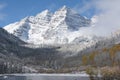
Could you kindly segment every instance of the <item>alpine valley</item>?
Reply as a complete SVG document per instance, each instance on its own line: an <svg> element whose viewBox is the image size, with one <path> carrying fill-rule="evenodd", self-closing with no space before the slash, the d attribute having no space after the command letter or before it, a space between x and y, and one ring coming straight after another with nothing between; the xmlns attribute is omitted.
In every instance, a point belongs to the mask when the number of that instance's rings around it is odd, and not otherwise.
<svg viewBox="0 0 120 80"><path fill-rule="evenodd" d="M1 69L1 73L21 73L25 72L52 73L66 73L77 72L85 70L88 66L92 65L93 66L109 66L113 65L114 62L119 63L120 63L120 32L119 30L114 32L112 32L112 34L108 36L99 36L91 32L91 33L86 31L94 26L98 20L97 16L92 17L94 18L89 19L81 15L75 11L65 6L63 6L63 7L53 13L49 12L49 10L47 10L43 11L35 16L30 16L26 17L18 22L12 23L0 29L0 62L4 69ZM111 60L111 50L115 51L116 55L114 55ZM115 58L114 60L113 62L113 58ZM103 61L106 60L105 62Z"/></svg>

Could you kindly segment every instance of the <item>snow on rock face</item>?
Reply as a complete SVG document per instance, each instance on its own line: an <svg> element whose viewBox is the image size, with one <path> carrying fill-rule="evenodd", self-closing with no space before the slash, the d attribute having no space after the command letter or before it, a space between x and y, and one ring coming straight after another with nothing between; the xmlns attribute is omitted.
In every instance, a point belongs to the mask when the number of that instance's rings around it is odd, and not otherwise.
<svg viewBox="0 0 120 80"><path fill-rule="evenodd" d="M18 37L22 40L24 41L28 40L28 35L29 33L28 32L30 28L30 26L27 22L27 18L24 19L19 22L17 22L13 24L11 24L3 28L6 30L10 33L11 33Z"/></svg>
<svg viewBox="0 0 120 80"><path fill-rule="evenodd" d="M90 26L91 22L91 20L84 17L78 14L78 13L71 9L66 7L67 6L63 6L62 8L57 11L53 14L46 10L40 13L35 16L33 16L27 17L18 22L14 23L11 24L4 27L4 29L18 37L22 40L26 41L26 42L34 44L53 44L57 43L58 44L75 43L80 43L85 42L87 39L89 37L85 37L84 38L85 34L81 34L80 31L81 27L85 27L83 28ZM80 41L82 36L83 40L82 41ZM80 40L78 39L80 36ZM89 40L88 40L88 41L92 42ZM84 41L85 38L86 40Z"/></svg>

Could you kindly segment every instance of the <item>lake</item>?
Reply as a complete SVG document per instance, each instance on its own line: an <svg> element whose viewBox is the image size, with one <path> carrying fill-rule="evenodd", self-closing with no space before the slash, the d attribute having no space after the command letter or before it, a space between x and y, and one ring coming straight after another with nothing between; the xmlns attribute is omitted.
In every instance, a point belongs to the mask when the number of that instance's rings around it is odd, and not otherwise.
<svg viewBox="0 0 120 80"><path fill-rule="evenodd" d="M12 74L8 75L0 75L0 80L90 80L88 75L84 74Z"/></svg>

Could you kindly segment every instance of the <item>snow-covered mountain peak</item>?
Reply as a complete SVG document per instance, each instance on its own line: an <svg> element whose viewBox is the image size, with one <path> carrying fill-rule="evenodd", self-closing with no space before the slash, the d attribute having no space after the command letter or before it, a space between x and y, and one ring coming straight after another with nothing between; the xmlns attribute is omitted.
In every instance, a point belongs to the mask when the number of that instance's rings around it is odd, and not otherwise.
<svg viewBox="0 0 120 80"><path fill-rule="evenodd" d="M63 7L56 11L52 17L51 21L50 22L52 29L57 29L62 28L66 29L70 31L75 31L79 29L80 27L84 27L88 26L91 22L92 21L82 16L78 13L70 8L69 8L65 6L63 6Z"/></svg>
<svg viewBox="0 0 120 80"><path fill-rule="evenodd" d="M61 8L59 9L61 10L65 10L69 8L65 5Z"/></svg>
<svg viewBox="0 0 120 80"><path fill-rule="evenodd" d="M91 20L82 16L75 11L65 6L63 6L63 7L53 13L53 14L47 10L45 10L35 16L29 16L25 18L18 22L14 23L11 24L4 27L4 29L5 29L9 32L20 38L20 39L30 43L37 44L54 44L56 43L58 44L73 43L71 42L75 43L77 37L77 42L79 42L79 37L82 38L80 37L86 38L84 33L83 35L80 30L82 26L83 27L88 27L90 25L91 21Z"/></svg>
<svg viewBox="0 0 120 80"><path fill-rule="evenodd" d="M21 23L29 23L30 21L30 19L31 15L30 17L28 16L20 20Z"/></svg>
<svg viewBox="0 0 120 80"><path fill-rule="evenodd" d="M58 9L58 11L63 12L65 11L66 12L71 9L69 8L68 7L64 5L62 8Z"/></svg>
<svg viewBox="0 0 120 80"><path fill-rule="evenodd" d="M52 14L53 13L49 12L49 10L45 9L47 10L45 10L35 16L39 18L41 17L52 16Z"/></svg>
<svg viewBox="0 0 120 80"><path fill-rule="evenodd" d="M60 13L64 15L68 15L79 14L77 12L70 8L66 6L64 6L57 11L56 12L56 13Z"/></svg>

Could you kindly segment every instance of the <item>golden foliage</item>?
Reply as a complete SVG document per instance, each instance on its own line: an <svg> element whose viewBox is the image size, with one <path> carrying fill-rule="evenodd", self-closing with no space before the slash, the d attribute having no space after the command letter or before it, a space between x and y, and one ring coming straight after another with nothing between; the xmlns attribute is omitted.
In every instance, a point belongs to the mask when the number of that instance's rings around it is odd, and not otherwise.
<svg viewBox="0 0 120 80"><path fill-rule="evenodd" d="M107 52L109 50L107 48L103 48L102 50L103 52Z"/></svg>
<svg viewBox="0 0 120 80"><path fill-rule="evenodd" d="M98 53L99 52L95 51L89 54L89 62L90 60L93 65L94 63L94 61L95 57Z"/></svg>
<svg viewBox="0 0 120 80"><path fill-rule="evenodd" d="M117 77L120 79L120 68L116 66L117 67L105 67L101 69L101 74L102 72L103 77L114 77L112 78ZM118 80L117 78L116 80Z"/></svg>
<svg viewBox="0 0 120 80"><path fill-rule="evenodd" d="M85 55L83 56L82 57L82 63L83 65L87 65L88 61L88 57Z"/></svg>

